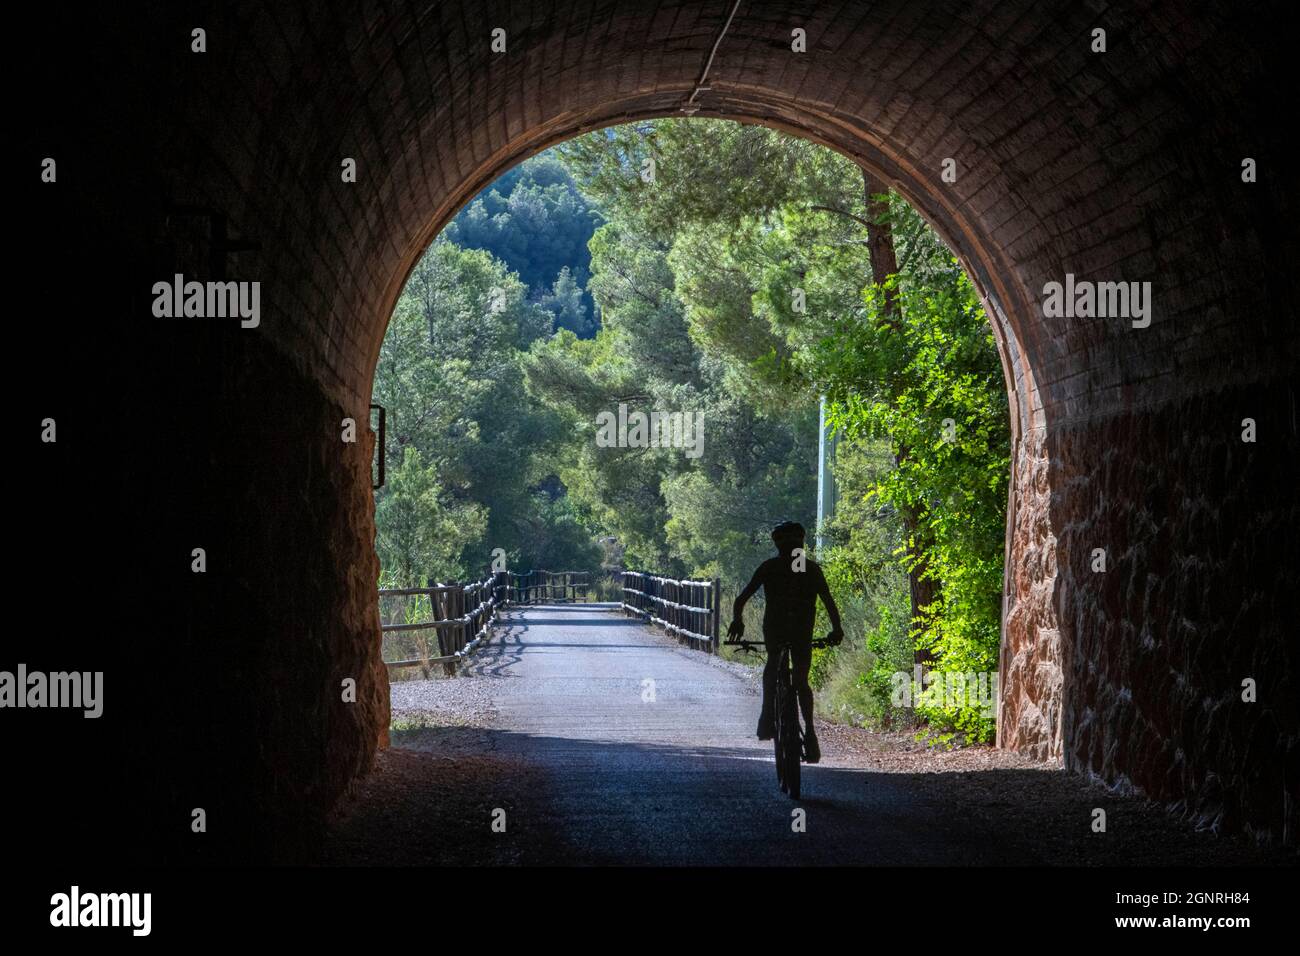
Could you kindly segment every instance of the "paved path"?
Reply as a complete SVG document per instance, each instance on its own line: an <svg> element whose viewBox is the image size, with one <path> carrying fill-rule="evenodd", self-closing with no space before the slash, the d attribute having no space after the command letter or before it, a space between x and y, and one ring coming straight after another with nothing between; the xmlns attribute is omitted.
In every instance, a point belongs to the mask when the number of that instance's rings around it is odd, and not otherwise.
<svg viewBox="0 0 1300 956"><path fill-rule="evenodd" d="M805 766L802 800L796 805L777 788L771 743L759 742L754 734L760 703L758 684L730 667L615 612L556 608L526 610L488 652L473 672L497 676L495 702L503 725L514 730L501 741L502 750L515 749L547 767L546 802L537 808L574 858L592 862L726 863L911 861L919 855L933 862L975 862L981 849L966 836L961 846L939 834L897 788L869 787L864 773L844 766L828 753L824 765ZM797 805L807 812L806 833L794 833L792 811ZM649 682L653 682L654 702L642 700ZM869 846L858 838L870 831Z"/></svg>
<svg viewBox="0 0 1300 956"><path fill-rule="evenodd" d="M1106 794L1113 827L1143 815L1140 840L1094 838L1088 827L1098 790L1058 772L1029 767L1010 754L994 768L956 773L886 773L862 751L843 752L823 733L823 764L803 767L803 798L796 804L777 789L771 746L753 736L759 707L758 681L748 669L692 650L618 612L591 606L514 609L506 624L456 680L394 682L392 697L396 727L413 714L434 714L429 733L399 733L339 840L332 859L341 862L465 862L671 864L1018 864L1139 861L1133 853L1162 831L1192 859L1201 859L1207 837ZM488 816L497 805L507 809L507 833L488 835ZM805 832L793 829L795 807L806 811ZM470 848L457 857L458 840Z"/></svg>

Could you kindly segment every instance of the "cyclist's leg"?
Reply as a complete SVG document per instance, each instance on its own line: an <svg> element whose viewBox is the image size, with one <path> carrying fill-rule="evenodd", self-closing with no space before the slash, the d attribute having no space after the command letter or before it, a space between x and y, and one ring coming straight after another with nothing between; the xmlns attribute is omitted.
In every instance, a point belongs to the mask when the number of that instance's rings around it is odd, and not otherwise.
<svg viewBox="0 0 1300 956"><path fill-rule="evenodd" d="M765 637L765 648L768 653L762 675L762 705L757 734L760 739L768 740L773 736L775 689L777 673L777 662L776 645Z"/></svg>
<svg viewBox="0 0 1300 956"><path fill-rule="evenodd" d="M799 641L791 645L791 662L794 682L805 724L811 729L813 716L813 693L809 682L809 678L812 656L811 641Z"/></svg>
<svg viewBox="0 0 1300 956"><path fill-rule="evenodd" d="M775 691L775 685L777 674L777 655L775 646L769 643L767 647L767 655L762 674L762 712L769 715L774 707Z"/></svg>

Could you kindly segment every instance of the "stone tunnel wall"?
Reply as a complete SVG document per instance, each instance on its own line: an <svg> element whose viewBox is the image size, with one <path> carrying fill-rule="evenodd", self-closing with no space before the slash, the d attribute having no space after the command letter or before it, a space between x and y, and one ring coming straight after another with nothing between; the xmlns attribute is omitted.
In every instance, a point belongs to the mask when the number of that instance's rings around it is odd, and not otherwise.
<svg viewBox="0 0 1300 956"><path fill-rule="evenodd" d="M1066 586L1058 589L1059 625L1072 639L1065 649L1064 734L1066 766L1179 807L1201 825L1295 840L1296 788L1300 765L1300 699L1294 611L1300 543L1293 532L1299 519L1295 381L1254 388L1231 388L1158 410L1147 410L1058 431L1051 440L1051 457L1060 464L1051 507ZM1241 440L1243 417L1254 418L1261 436L1255 445ZM1101 547L1107 554L1106 572L1093 571L1091 550ZM1256 684L1258 703L1242 702L1245 680Z"/></svg>
<svg viewBox="0 0 1300 956"><path fill-rule="evenodd" d="M1003 636L999 668L1000 698L997 745L1020 751L1036 759L1060 761L1063 757L1062 718L1063 669L1061 640L1054 597L1057 585L1057 555L1051 501L1049 460L1041 432L1033 431L1015 439L1013 453L1013 489L1014 513L1010 516L1011 536L1005 582L1008 596L1004 604Z"/></svg>
<svg viewBox="0 0 1300 956"><path fill-rule="evenodd" d="M38 419L57 406L80 466L111 484L120 508L87 515L51 497L66 526L31 525L33 542L79 534L72 511L118 548L103 582L103 600L120 608L110 662L129 718L119 726L127 747L153 742L120 786L128 844L157 833L166 858L290 857L308 845L323 813L367 766L388 721L373 589L377 574L365 446L338 442L342 417L364 421L375 360L392 307L413 262L456 209L511 164L573 133L630 118L673 114L694 85L731 4L576 0L554 4L389 2L241 3L87 12L46 11L22 36L29 75L67 64L19 105L25 161L59 157L59 185L27 184L16 208L29 245L23 263L34 288L63 289L69 260L101 308L81 326L63 389L33 388L22 399ZM1139 3L1101 10L1070 2L797 3L748 0L719 48L700 116L749 119L797 132L850 154L911 199L958 252L994 308L1018 421L1003 660L1001 743L1273 836L1296 811L1296 616L1280 602L1297 591L1296 434L1296 191L1278 129L1289 104L1274 77L1286 60L1278 5ZM147 289L181 265L189 278L260 280L264 313L258 330L163 323L149 317ZM1122 320L1044 320L1040 289L1065 275L1156 283L1153 325L1139 332ZM203 848L166 827L206 800L225 835ZM162 583L150 598L159 623L141 626L133 600L142 578ZM47 332L19 326L14 354L42 354ZM210 541L208 576L197 585L187 559L197 540ZM339 681L358 675L359 704L341 704ZM1259 704L1236 703L1245 676L1259 680ZM1240 182L1242 155L1258 159L1260 182ZM1110 52L1090 53L1090 30L1108 28ZM1240 443L1241 418L1260 422L1258 444ZM493 26L509 30L506 55L487 48ZM790 53L790 28L808 30L808 53ZM358 183L340 182L341 158L357 158ZM1092 548L1108 548L1108 572L1089 570ZM208 30L208 53L189 51L194 26ZM957 183L938 178L942 158L958 159ZM252 247L221 250L220 228Z"/></svg>

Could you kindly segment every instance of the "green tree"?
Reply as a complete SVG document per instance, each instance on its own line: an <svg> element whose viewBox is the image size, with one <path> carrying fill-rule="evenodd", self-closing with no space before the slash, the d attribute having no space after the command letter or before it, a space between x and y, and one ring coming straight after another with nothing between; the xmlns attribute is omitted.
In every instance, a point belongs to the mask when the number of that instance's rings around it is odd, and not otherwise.
<svg viewBox="0 0 1300 956"><path fill-rule="evenodd" d="M590 259L587 243L599 221L599 214L577 188L566 168L553 155L541 154L512 169L472 200L442 233L442 239L461 247L485 250L519 276L531 300L541 302L560 295L562 308L552 299L543 306L556 314L556 326L569 328L582 337L591 337L595 329L593 302L586 293ZM571 301L574 292L581 301L581 310Z"/></svg>
<svg viewBox="0 0 1300 956"><path fill-rule="evenodd" d="M484 520L466 526L458 537L458 565L474 575L486 567L495 548L505 549L515 567L521 562L549 563L538 549L538 516L560 523L544 539L570 542L556 560L580 562L570 569L592 569L599 565L599 549L589 541L585 549L572 544L572 516L549 504L539 488L549 482L557 494L551 462L566 439L562 421L553 411L519 401L523 391L522 355L533 342L547 339L552 327L553 314L530 300L521 280L487 252L461 248L440 237L417 263L397 306L381 349L374 387L375 400L388 408L390 440L386 452L392 469L401 468L410 447L436 475L443 505L473 506ZM381 509L392 490L385 487L377 493L377 514L389 514Z"/></svg>
<svg viewBox="0 0 1300 956"><path fill-rule="evenodd" d="M567 415L579 440L572 465L560 472L569 490L598 526L621 539L628 561L677 574L720 574L732 582L745 578L770 549L766 533L775 522L793 515L809 521L815 486L815 407L804 390L775 396L763 407L744 393L746 365L735 362L729 349L707 349L713 341L696 333L706 309L730 309L737 296L747 319L753 288L725 288L716 274L687 273L691 257L676 255L682 231L658 226L638 214L655 206L638 203L626 184L640 181L633 165L611 161L624 134L616 129L571 142L566 164L610 220L593 235L591 291L602 315L602 326L593 343L578 342L561 335L534 348L526 366L530 392ZM705 449L697 460L676 449L614 449L595 446L595 416L620 406L703 416ZM709 301L686 285L693 277L717 295Z"/></svg>
<svg viewBox="0 0 1300 956"><path fill-rule="evenodd" d="M437 470L423 460L417 448L406 446L400 466L389 474L385 493L378 501L376 507L377 549L386 580L399 587L423 586L427 580L463 580L467 570L461 558L466 542L481 539L486 525L486 517L482 508L476 504L452 501L444 492L438 481Z"/></svg>
<svg viewBox="0 0 1300 956"><path fill-rule="evenodd" d="M914 261L915 276L905 271L863 292L869 319L845 323L805 356L809 374L821 382L831 401L828 417L849 436L887 441L897 464L877 478L866 497L905 515L919 515L924 549L923 575L938 584L921 626L914 629L915 644L941 673L996 672L998 662L1006 491L1009 472L1009 433L1007 399L994 339L970 282L948 250L936 247ZM975 702L961 705L922 708L923 715L982 740L993 734L993 721ZM910 569L918 560L905 539L898 550ZM894 209L895 216L916 215L909 210Z"/></svg>
<svg viewBox="0 0 1300 956"><path fill-rule="evenodd" d="M539 306L554 315L554 325L558 328L565 328L584 338L594 333L595 327L594 319L590 317L585 300L584 289L575 280L569 266L565 265L561 270L551 290L539 299Z"/></svg>

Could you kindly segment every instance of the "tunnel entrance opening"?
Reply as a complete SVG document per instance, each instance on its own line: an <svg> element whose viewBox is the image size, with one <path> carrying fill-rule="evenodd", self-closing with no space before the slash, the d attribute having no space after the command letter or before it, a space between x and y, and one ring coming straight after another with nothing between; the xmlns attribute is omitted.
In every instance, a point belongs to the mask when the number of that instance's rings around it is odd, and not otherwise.
<svg viewBox="0 0 1300 956"><path fill-rule="evenodd" d="M904 540L931 538L954 516L966 523L961 536L939 534L949 549L977 525L996 522L983 546L947 552L949 592L938 585L937 559L916 546L937 577L911 583L911 608L892 618L898 595L857 605L884 584L861 585L851 594L850 632L855 649L872 629L888 635L892 693L871 703L885 724L921 711L936 729L958 718L968 739L986 739L995 724L998 659L1000 574L979 593L980 566L1002 567L1006 545L1006 491L983 492L990 468L1007 469L1008 356L954 257L909 206L891 208L882 184L841 155L763 125L697 115L692 120L627 122L566 139L493 181L457 213L411 271L380 351L372 400L385 408L396 442L380 452L399 484L376 495L386 660L425 660L419 669L389 667L401 677L429 677L429 662L454 651L447 640L411 633L424 596L407 593L427 583L484 578L488 552L512 555L511 567L600 569L547 526L547 516L507 498L491 477L506 461L516 482L549 486L541 507L569 503L623 542L634 567L675 578L720 576L726 605L770 552L769 527L753 517L788 510L816 530L818 418L811 375L844 381L835 363L819 367L816 350L849 350L832 328L879 326L900 357L861 387L880 391L888 379L921 378L929 384L888 401L932 403L933 434L971 462L939 476L916 466L925 450L900 450L924 431L916 421L871 425L870 455L890 460L922 491L895 502L885 481L872 486L886 511L906 518L870 564L894 566L888 587L908 601L907 573L896 565ZM680 450L683 463L620 473L609 449ZM964 671L944 680L942 637L961 628ZM780 434L750 433L751 421L731 418L726 405L737 403L766 421L798 421ZM736 429L747 429L760 462L787 472L780 478L754 471L754 453L731 454ZM816 531L851 555L850 530L865 514ZM467 546L439 551L429 544L459 518ZM906 620L924 615L933 648L914 652ZM753 361L755 341L784 353L775 377ZM736 204L690 232L695 202ZM727 234L754 228L764 236L764 246L730 248ZM719 302L705 290L748 269L754 271ZM450 363L481 384L449 389L443 366ZM667 508L628 504L628 481ZM833 574L857 578L869 568L842 556ZM689 497L677 505L670 485L696 478ZM720 451L705 463L705 417ZM601 314L583 322L586 283ZM836 398L850 428L857 395ZM778 203L771 193L794 177L802 183ZM984 605L990 619L941 610ZM643 540L672 526L679 543ZM781 220L802 213L816 219L793 230ZM697 265L711 256L729 263L721 273ZM870 277L881 269L896 271L894 287ZM968 398L993 383L988 406ZM701 515L692 511L704 493L716 499ZM679 388L687 388L691 409L674 406ZM857 442L845 444L839 455L862 458ZM949 314L937 320L926 311L937 300ZM442 607L429 605L422 617L443 619ZM522 374L496 352L519 356ZM1041 712L1059 716L1057 701L1048 700ZM1059 727L1049 723L1049 747L1059 740ZM915 671L917 687L896 691ZM777 278L762 267L779 258ZM730 525L719 514L748 515ZM550 262L552 246L570 252ZM718 332L718 322L745 328Z"/></svg>

